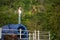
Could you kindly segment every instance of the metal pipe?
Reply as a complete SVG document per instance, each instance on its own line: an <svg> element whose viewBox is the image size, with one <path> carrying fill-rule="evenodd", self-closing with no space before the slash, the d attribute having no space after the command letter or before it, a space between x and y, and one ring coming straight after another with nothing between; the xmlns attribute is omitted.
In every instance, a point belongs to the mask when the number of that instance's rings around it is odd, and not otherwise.
<svg viewBox="0 0 60 40"><path fill-rule="evenodd" d="M22 30L20 28L20 40L21 38L21 34L22 36L21 32Z"/></svg>
<svg viewBox="0 0 60 40"><path fill-rule="evenodd" d="M49 33L49 40L50 40L50 31Z"/></svg>
<svg viewBox="0 0 60 40"><path fill-rule="evenodd" d="M36 30L34 31L35 35L35 40L36 40Z"/></svg>
<svg viewBox="0 0 60 40"><path fill-rule="evenodd" d="M21 24L21 15L22 11L21 13L21 7L19 7L18 12L18 24Z"/></svg>
<svg viewBox="0 0 60 40"><path fill-rule="evenodd" d="M0 40L2 36L2 28L0 28Z"/></svg>
<svg viewBox="0 0 60 40"><path fill-rule="evenodd" d="M40 34L38 29L38 40L40 40L40 38L39 34Z"/></svg>

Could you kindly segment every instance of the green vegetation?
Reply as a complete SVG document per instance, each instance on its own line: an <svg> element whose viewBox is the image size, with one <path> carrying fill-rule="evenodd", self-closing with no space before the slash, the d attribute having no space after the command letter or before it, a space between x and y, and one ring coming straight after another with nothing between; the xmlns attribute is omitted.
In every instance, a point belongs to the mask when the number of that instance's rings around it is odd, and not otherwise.
<svg viewBox="0 0 60 40"><path fill-rule="evenodd" d="M35 29L45 31L43 30L48 31L52 32L51 33L51 40L60 40L59 36L60 38L60 33L59 35L60 31L60 26L59 28L60 24L60 0L0 0L0 27L1 27L8 24L17 24L18 22L18 18L17 20L18 17L17 10L20 5L22 8L22 24L25 24L23 25L28 26L26 27L30 30L34 30Z"/></svg>

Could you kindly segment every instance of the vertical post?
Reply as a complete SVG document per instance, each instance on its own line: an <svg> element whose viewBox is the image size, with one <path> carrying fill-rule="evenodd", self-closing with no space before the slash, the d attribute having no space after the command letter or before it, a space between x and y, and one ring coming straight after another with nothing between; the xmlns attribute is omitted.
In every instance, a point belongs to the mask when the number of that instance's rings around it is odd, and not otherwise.
<svg viewBox="0 0 60 40"><path fill-rule="evenodd" d="M2 36L2 28L0 28L0 40Z"/></svg>
<svg viewBox="0 0 60 40"><path fill-rule="evenodd" d="M29 32L29 40L31 39L31 34Z"/></svg>
<svg viewBox="0 0 60 40"><path fill-rule="evenodd" d="M21 40L21 32L22 30L20 28L20 40Z"/></svg>
<svg viewBox="0 0 60 40"><path fill-rule="evenodd" d="M21 15L19 15L18 20L18 24L21 24Z"/></svg>
<svg viewBox="0 0 60 40"><path fill-rule="evenodd" d="M40 34L38 29L38 40L40 40L40 35L39 37Z"/></svg>
<svg viewBox="0 0 60 40"><path fill-rule="evenodd" d="M50 40L50 31L49 33L49 40Z"/></svg>
<svg viewBox="0 0 60 40"><path fill-rule="evenodd" d="M21 7L19 7L18 12L18 24L21 24Z"/></svg>
<svg viewBox="0 0 60 40"><path fill-rule="evenodd" d="M35 38L34 39L36 40L36 30L34 31L35 35Z"/></svg>
<svg viewBox="0 0 60 40"><path fill-rule="evenodd" d="M33 32L33 40L35 40L35 37Z"/></svg>

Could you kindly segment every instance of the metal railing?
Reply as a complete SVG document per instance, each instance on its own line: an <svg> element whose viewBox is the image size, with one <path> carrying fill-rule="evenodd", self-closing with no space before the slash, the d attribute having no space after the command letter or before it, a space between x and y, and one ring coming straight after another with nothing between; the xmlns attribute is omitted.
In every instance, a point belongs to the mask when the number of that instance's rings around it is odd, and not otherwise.
<svg viewBox="0 0 60 40"><path fill-rule="evenodd" d="M35 30L34 31L26 30L21 30L20 28L19 32L20 30L20 33L18 34L15 35L20 35L20 39L24 39L33 40L50 40L50 32L46 31L41 31L37 30L39 31ZM23 31L28 31L28 38L21 38L21 35L25 35L27 34L22 34L21 32ZM2 34L7 35L12 35L10 34L6 33L8 34L2 33L2 30L0 27L0 40L2 36ZM3 29L4 30L16 31L18 30L13 29Z"/></svg>

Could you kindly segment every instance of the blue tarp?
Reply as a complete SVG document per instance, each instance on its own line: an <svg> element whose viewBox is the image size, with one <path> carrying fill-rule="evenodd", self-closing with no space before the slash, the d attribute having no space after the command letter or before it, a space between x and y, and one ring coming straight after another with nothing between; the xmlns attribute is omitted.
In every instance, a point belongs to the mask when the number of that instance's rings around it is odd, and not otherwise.
<svg viewBox="0 0 60 40"><path fill-rule="evenodd" d="M4 34L8 33L7 34L20 34L20 32L18 31L20 29L24 30L24 31L22 31L22 34L25 34L25 35L21 36L22 38L28 38L28 31L27 31L27 28L23 25L22 24L9 24L2 27L2 39L1 40L4 40ZM7 29L15 29L11 31L11 30L7 30ZM18 40L20 40L18 36ZM4 29L6 29L5 31ZM28 39L25 39L28 40ZM25 30L26 30L26 31Z"/></svg>

